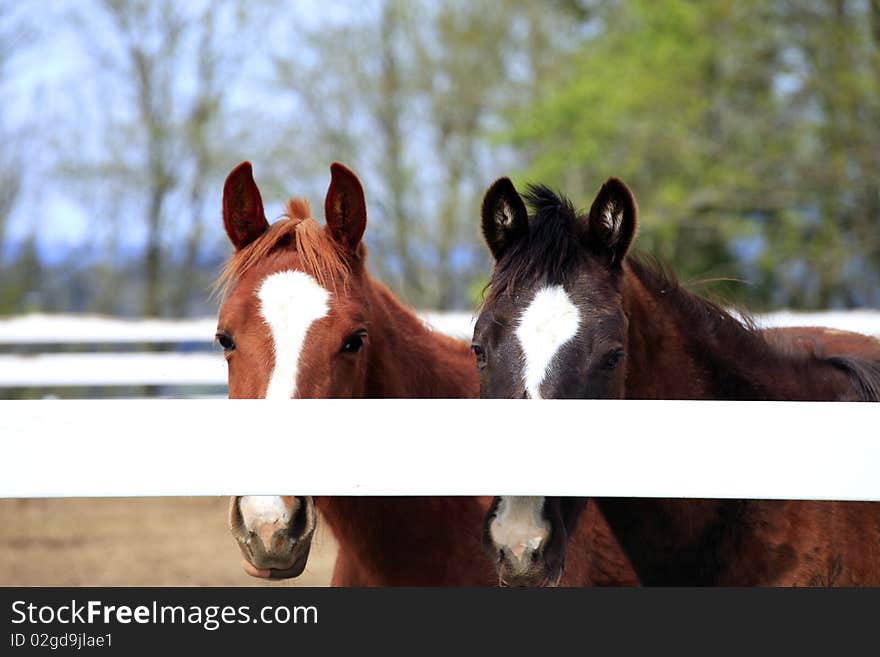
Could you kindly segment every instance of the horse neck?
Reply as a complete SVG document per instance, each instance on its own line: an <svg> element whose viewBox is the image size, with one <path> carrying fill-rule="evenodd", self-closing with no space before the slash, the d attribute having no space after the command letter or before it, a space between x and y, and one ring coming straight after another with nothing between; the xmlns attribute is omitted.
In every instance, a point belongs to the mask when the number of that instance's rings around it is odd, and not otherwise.
<svg viewBox="0 0 880 657"><path fill-rule="evenodd" d="M324 497L316 501L340 546L335 584L388 585L488 585L493 583L493 575L481 547L481 526L488 504L469 497L406 497L402 498ZM368 302L370 306L370 358L365 396L391 398L470 398L479 396L479 384L473 356L466 344L431 330L384 286L368 279ZM418 426L414 426L411 440L418 440Z"/></svg>
<svg viewBox="0 0 880 657"><path fill-rule="evenodd" d="M624 270L623 293L624 308L628 318L626 396L632 398L754 400L839 400L856 398L856 392L848 374L829 360L815 354L769 342L760 331L749 327L720 308L680 287L676 282L649 272L643 264L626 263Z"/></svg>
<svg viewBox="0 0 880 657"><path fill-rule="evenodd" d="M370 354L365 395L369 397L400 398L474 398L479 396L479 383L473 356L465 343L432 330L410 310L403 305L385 286L370 280L368 286L369 303L371 309Z"/></svg>
<svg viewBox="0 0 880 657"><path fill-rule="evenodd" d="M624 307L628 319L626 393L627 398L777 400L836 399L852 393L852 384L844 372L814 354L787 351L769 343L760 332L745 326L733 317L660 276L646 275L628 264L624 270L623 293ZM718 554L736 540L743 541L749 529L737 521L744 502L733 500L646 499L642 500L596 500L600 508L643 583L685 582L709 584L722 575Z"/></svg>
<svg viewBox="0 0 880 657"><path fill-rule="evenodd" d="M745 506L752 502L737 500L688 499L624 499L596 498L596 504L632 567L639 581L645 585L709 585L721 583L737 556L736 547L750 544L754 528L742 522Z"/></svg>
<svg viewBox="0 0 880 657"><path fill-rule="evenodd" d="M482 550L481 543L482 522L489 503L479 498L465 497L323 497L316 500L317 506L339 542L339 554L334 581L335 585L432 585L485 586L495 583L496 578Z"/></svg>

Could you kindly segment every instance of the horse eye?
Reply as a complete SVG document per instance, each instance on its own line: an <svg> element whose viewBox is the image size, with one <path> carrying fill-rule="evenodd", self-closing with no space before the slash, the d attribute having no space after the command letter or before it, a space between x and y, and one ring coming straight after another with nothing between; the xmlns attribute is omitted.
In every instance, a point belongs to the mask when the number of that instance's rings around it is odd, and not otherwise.
<svg viewBox="0 0 880 657"><path fill-rule="evenodd" d="M355 353L359 351L363 345L364 339L364 334L359 332L350 336L344 341L340 351L343 353Z"/></svg>
<svg viewBox="0 0 880 657"><path fill-rule="evenodd" d="M227 333L223 332L216 333L215 339L222 349L226 352L232 351L235 347L234 341L232 339Z"/></svg>
<svg viewBox="0 0 880 657"><path fill-rule="evenodd" d="M478 366L482 367L486 364L487 360L486 356L485 351L481 345L475 343L471 345L471 349L475 356L477 361Z"/></svg>
<svg viewBox="0 0 880 657"><path fill-rule="evenodd" d="M605 367L609 369L613 369L624 359L625 353L623 349L618 348L611 352L606 358L605 363Z"/></svg>

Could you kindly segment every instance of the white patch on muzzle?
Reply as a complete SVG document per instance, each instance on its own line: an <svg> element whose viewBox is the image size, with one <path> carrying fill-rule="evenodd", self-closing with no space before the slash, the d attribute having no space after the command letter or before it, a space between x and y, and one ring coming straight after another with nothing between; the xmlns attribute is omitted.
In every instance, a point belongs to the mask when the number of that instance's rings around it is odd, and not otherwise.
<svg viewBox="0 0 880 657"><path fill-rule="evenodd" d="M245 526L248 531L257 532L263 527L269 525L288 526L291 520L290 511L280 496L243 496L239 501L239 509Z"/></svg>
<svg viewBox="0 0 880 657"><path fill-rule="evenodd" d="M330 293L312 277L301 271L284 271L268 275L262 283L257 294L260 301L260 313L270 329L274 345L274 366L264 397L268 399L291 399L296 393L298 368L300 356L307 332L315 321L327 315L329 308Z"/></svg>
<svg viewBox="0 0 880 657"><path fill-rule="evenodd" d="M502 496L499 500L499 504L495 516L492 520L489 529L490 536L497 547L508 549L521 562L526 551L536 551L550 534L550 525L543 517L544 497Z"/></svg>
<svg viewBox="0 0 880 657"><path fill-rule="evenodd" d="M576 335L580 324L580 312L562 286L556 285L540 289L532 301L522 314L516 331L516 335L524 355L523 383L528 397L534 399L542 399L540 388L559 349Z"/></svg>

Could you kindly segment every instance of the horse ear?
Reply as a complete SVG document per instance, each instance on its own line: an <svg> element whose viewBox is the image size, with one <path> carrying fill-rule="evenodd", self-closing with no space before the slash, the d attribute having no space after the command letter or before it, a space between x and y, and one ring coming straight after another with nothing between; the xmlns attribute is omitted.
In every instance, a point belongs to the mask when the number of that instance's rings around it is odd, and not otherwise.
<svg viewBox="0 0 880 657"><path fill-rule="evenodd" d="M225 182L223 192L223 217L224 227L229 238L236 250L244 248L267 230L269 225L265 217L260 192L253 178L251 162L242 162L230 173Z"/></svg>
<svg viewBox="0 0 880 657"><path fill-rule="evenodd" d="M637 208L634 196L625 183L616 177L611 177L603 184L591 206L588 222L588 242L601 250L610 253L612 263L621 263L629 249L636 232L637 222Z"/></svg>
<svg viewBox="0 0 880 657"><path fill-rule="evenodd" d="M481 213L482 221L482 229L485 240L496 262L500 258L510 245L526 236L528 232L528 216L525 204L509 178L504 177L499 179L488 188L483 200Z"/></svg>
<svg viewBox="0 0 880 657"><path fill-rule="evenodd" d="M335 161L331 166L331 181L325 200L325 217L327 229L333 239L354 254L366 228L366 206L363 188L357 176L350 169Z"/></svg>

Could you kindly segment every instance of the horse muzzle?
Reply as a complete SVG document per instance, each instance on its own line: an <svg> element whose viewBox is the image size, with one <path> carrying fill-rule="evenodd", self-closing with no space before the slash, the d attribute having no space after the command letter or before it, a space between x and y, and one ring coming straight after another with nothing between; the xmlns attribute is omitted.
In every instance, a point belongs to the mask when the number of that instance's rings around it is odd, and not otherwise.
<svg viewBox="0 0 880 657"><path fill-rule="evenodd" d="M557 586L563 576L566 533L557 512L550 519L545 516L545 498L509 497L495 499L486 516L483 534L483 548L496 568L500 586L521 587Z"/></svg>
<svg viewBox="0 0 880 657"><path fill-rule="evenodd" d="M313 497L275 496L245 496L231 498L229 516L230 531L237 542L242 553L244 570L251 576L270 579L282 579L296 577L302 573L306 565L317 520Z"/></svg>

